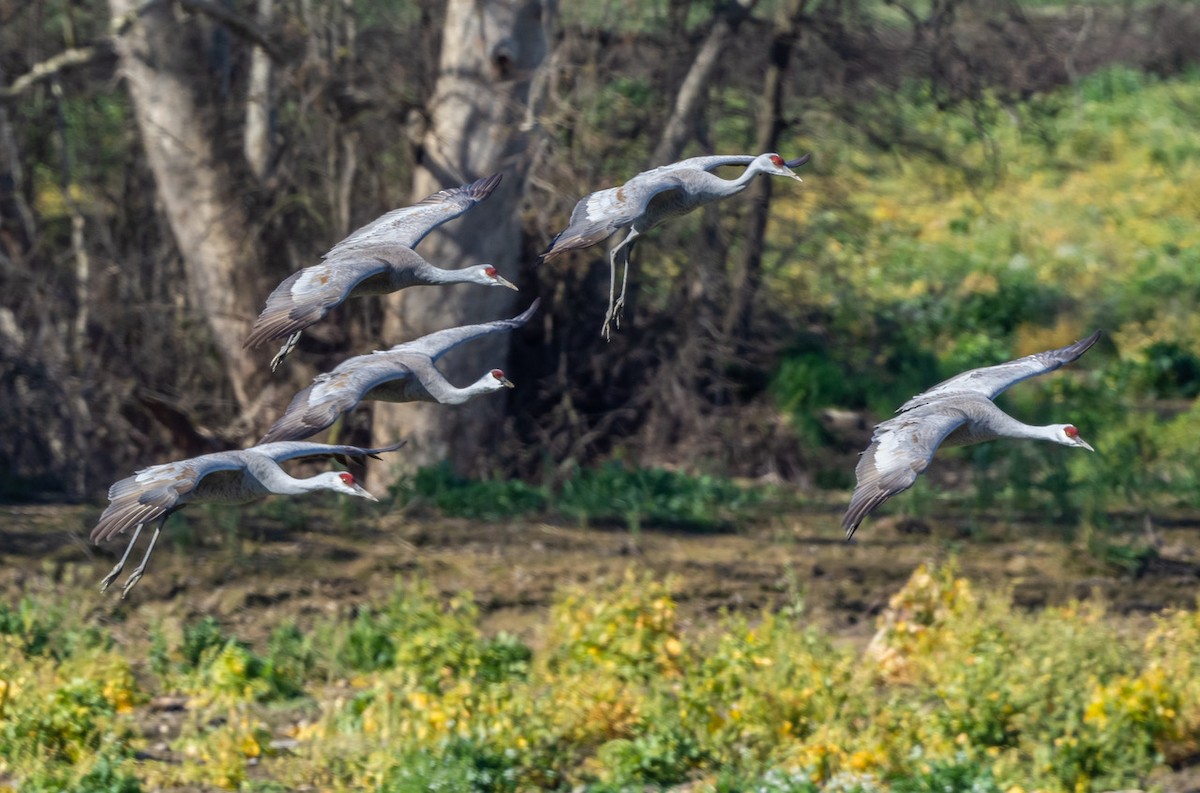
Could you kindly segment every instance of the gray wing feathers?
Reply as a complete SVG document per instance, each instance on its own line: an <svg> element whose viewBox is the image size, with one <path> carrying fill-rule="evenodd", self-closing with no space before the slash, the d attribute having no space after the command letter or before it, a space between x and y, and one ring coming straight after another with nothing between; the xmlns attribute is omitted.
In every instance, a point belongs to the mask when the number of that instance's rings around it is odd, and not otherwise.
<svg viewBox="0 0 1200 793"><path fill-rule="evenodd" d="M909 488L929 465L938 447L947 436L966 421L966 415L959 410L937 411L930 410L906 414L886 421L876 427L871 443L861 456L856 469L857 484L849 507L842 520L848 540L868 513L892 496Z"/></svg>
<svg viewBox="0 0 1200 793"><path fill-rule="evenodd" d="M335 246L326 254L326 258L352 250L384 244L414 247L431 231L438 226L461 215L491 194L501 181L502 174L496 174L465 185L441 191L427 197L416 204L392 210L353 232Z"/></svg>
<svg viewBox="0 0 1200 793"><path fill-rule="evenodd" d="M621 186L595 192L581 199L576 205L567 228L558 234L542 255L542 259L548 259L570 250L585 248L604 240L618 229L629 226L643 214L653 198L666 191L679 188L681 184L679 176L670 169L664 169L661 173L649 172L635 177Z"/></svg>
<svg viewBox="0 0 1200 793"><path fill-rule="evenodd" d="M335 445L298 441L284 441L256 445L246 450L263 454L279 462L292 459L323 457L349 457L356 458L375 457L380 454L396 450L405 445L404 440L388 446L372 449L343 445Z"/></svg>
<svg viewBox="0 0 1200 793"><path fill-rule="evenodd" d="M390 350L378 352L374 355L383 355L394 352L416 353L426 355L435 361L452 349L468 341L490 334L511 331L524 326L540 306L539 297L522 313L512 318L456 327L432 333L412 341L393 346Z"/></svg>
<svg viewBox="0 0 1200 793"><path fill-rule="evenodd" d="M320 375L307 387L294 396L285 412L260 440L259 444L269 444L279 441L292 441L307 438L329 427L343 414L355 408L371 388L384 382L408 376L408 369L402 362L384 353L375 353L348 359L331 372Z"/></svg>
<svg viewBox="0 0 1200 793"><path fill-rule="evenodd" d="M109 490L110 503L89 536L93 543L100 543L137 525L158 519L176 508L181 498L191 492L205 476L216 471L240 469L245 464L239 452L220 452L186 460L153 466L139 470L132 476L114 483Z"/></svg>
<svg viewBox="0 0 1200 793"><path fill-rule="evenodd" d="M954 393L967 393L980 395L993 399L1008 388L1027 379L1053 371L1076 360L1098 340L1100 332L1096 331L1087 338L1061 348L1029 355L1022 358L993 366L980 368L959 374L915 396L903 405L897 412L904 412Z"/></svg>
<svg viewBox="0 0 1200 793"><path fill-rule="evenodd" d="M317 322L343 301L357 285L368 278L385 272L390 264L381 258L366 257L349 261L331 260L297 271L280 283L270 295L264 308L244 343L244 347L252 348L266 341L288 336Z"/></svg>
<svg viewBox="0 0 1200 793"><path fill-rule="evenodd" d="M656 170L693 169L708 171L721 166L745 166L754 161L755 155L712 155L689 158Z"/></svg>

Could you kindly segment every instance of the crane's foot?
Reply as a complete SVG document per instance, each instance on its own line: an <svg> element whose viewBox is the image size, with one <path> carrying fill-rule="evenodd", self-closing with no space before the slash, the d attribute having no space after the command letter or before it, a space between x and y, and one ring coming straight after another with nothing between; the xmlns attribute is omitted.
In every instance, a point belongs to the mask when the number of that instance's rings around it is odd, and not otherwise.
<svg viewBox="0 0 1200 793"><path fill-rule="evenodd" d="M271 371L274 373L287 356L291 348L285 344L273 358L270 364Z"/></svg>
<svg viewBox="0 0 1200 793"><path fill-rule="evenodd" d="M272 360L270 366L272 372L276 371L279 366L298 344L302 331L298 331L289 337L287 341L282 345L279 351Z"/></svg>
<svg viewBox="0 0 1200 793"><path fill-rule="evenodd" d="M135 569L126 582L122 590L122 599L126 598L133 587L143 576L145 568L145 565L141 565L136 569Z"/></svg>
<svg viewBox="0 0 1200 793"><path fill-rule="evenodd" d="M112 583L120 574L124 567L124 559L122 559L102 581L100 587L100 591L101 593L105 592Z"/></svg>

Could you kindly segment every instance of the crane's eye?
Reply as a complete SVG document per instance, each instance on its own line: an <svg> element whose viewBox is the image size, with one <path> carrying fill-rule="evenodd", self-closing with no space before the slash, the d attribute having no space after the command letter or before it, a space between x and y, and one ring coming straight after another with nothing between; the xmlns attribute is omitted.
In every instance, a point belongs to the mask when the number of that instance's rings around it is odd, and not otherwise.
<svg viewBox="0 0 1200 793"><path fill-rule="evenodd" d="M782 157L777 154L772 154L770 159L773 164L778 167L782 167L786 164Z"/></svg>
<svg viewBox="0 0 1200 793"><path fill-rule="evenodd" d="M496 277L497 273L497 269L490 265L485 268L485 272L487 276L492 277Z"/></svg>
<svg viewBox="0 0 1200 793"><path fill-rule="evenodd" d="M503 371L499 369L494 369L490 372L494 378L498 380L502 380L506 377Z"/></svg>
<svg viewBox="0 0 1200 793"><path fill-rule="evenodd" d="M1071 438L1075 438L1079 436L1079 432L1077 428L1073 426L1069 426L1064 427L1064 432L1067 436Z"/></svg>
<svg viewBox="0 0 1200 793"><path fill-rule="evenodd" d="M349 473L344 472L340 474L340 478L342 482L349 486L355 486L355 480L353 476Z"/></svg>

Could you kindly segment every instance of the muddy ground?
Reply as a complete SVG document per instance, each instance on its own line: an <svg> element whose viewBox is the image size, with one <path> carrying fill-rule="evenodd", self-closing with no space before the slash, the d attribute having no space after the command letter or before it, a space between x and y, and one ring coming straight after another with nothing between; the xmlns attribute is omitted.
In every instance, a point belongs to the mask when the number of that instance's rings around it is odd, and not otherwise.
<svg viewBox="0 0 1200 793"><path fill-rule="evenodd" d="M535 646L556 590L567 584L618 580L630 566L672 579L686 630L701 630L723 611L757 612L803 599L809 618L845 642L864 644L874 630L874 618L918 564L954 558L979 590L1010 592L1017 606L1033 608L1080 599L1103 598L1111 619L1131 631L1145 631L1153 613L1170 606L1194 607L1200 588L1200 548L1195 541L1200 515L1158 521L1152 533L1120 537L1117 544L1157 544L1159 553L1138 566L1098 558L1096 543L1064 539L1062 530L1028 523L986 525L965 534L954 519L919 521L886 517L867 520L852 543L842 541L837 503L796 506L720 531L642 530L635 539L624 527L520 520L487 522L447 519L428 514L312 498L294 507L203 508L173 516L146 577L123 602L117 587L103 595L96 589L121 547L95 549L85 537L100 512L97 506L0 505L0 593L9 604L30 591L79 600L84 611L110 627L130 653L145 653L151 625L212 614L238 638L258 644L286 618L303 627L322 617L350 613L358 604L386 600L399 579L424 578L446 596L470 589L480 609L485 631L514 631ZM1157 782L1167 791L1200 790L1200 768L1165 775ZM155 729L171 733L171 715L147 713Z"/></svg>
<svg viewBox="0 0 1200 793"><path fill-rule="evenodd" d="M635 539L624 527L519 520L487 522L440 518L418 512L373 507L347 512L330 500L311 499L308 506L281 514L262 509L201 508L173 516L148 573L123 603L116 588L103 595L93 588L113 565L120 545L98 549L87 543L87 534L99 511L95 506L0 506L0 589L10 601L29 589L80 590L86 609L103 619L140 624L135 617L214 615L239 636L252 642L289 616L300 620L388 597L398 578L425 578L446 595L470 589L480 607L486 631L505 629L524 634L543 619L557 587L619 578L630 565L672 579L683 616L699 626L723 610L755 612L803 597L812 621L849 640L870 635L876 615L918 564L956 558L964 574L983 589L1010 590L1016 604L1028 608L1102 596L1115 618L1136 618L1169 606L1194 606L1200 589L1200 546L1195 542L1200 516L1158 522L1152 537L1140 533L1117 539L1134 546L1156 541L1159 553L1137 569L1102 559L1081 539L1065 540L1060 529L1023 524L986 526L966 536L952 519L923 521L886 517L867 521L851 544L842 540L836 504L808 506L712 532L644 528Z"/></svg>

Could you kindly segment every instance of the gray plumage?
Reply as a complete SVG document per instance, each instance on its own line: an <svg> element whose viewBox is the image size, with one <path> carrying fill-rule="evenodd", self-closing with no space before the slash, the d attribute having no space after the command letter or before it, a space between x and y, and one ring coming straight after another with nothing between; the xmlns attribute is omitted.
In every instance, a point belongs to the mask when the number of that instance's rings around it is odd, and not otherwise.
<svg viewBox="0 0 1200 793"><path fill-rule="evenodd" d="M332 309L351 297L385 294L413 286L464 283L518 288L499 275L495 267L484 264L453 270L440 269L425 260L412 249L431 231L442 224L461 215L489 196L500 182L501 176L497 174L470 184L436 193L411 206L395 209L355 231L325 254L322 262L293 273L273 290L243 346L255 347L268 340L289 337L272 363L273 371L295 346L303 330L326 316Z"/></svg>
<svg viewBox="0 0 1200 793"><path fill-rule="evenodd" d="M787 162L776 153L756 155L707 156L691 158L640 173L620 186L591 193L580 200L573 211L567 228L558 234L541 257L546 260L570 251L585 248L605 240L619 229L628 228L629 233L610 255L610 298L602 332L606 339L610 336L610 324L615 320L618 327L625 297L630 249L638 236L666 220L689 212L703 205L741 192L759 174L785 176L801 180L791 169L807 163L809 155ZM726 180L711 173L712 169L723 165L748 167L737 179ZM624 269L620 297L615 296L618 256Z"/></svg>
<svg viewBox="0 0 1200 793"><path fill-rule="evenodd" d="M140 565L130 576L123 589L123 598L142 576L164 523L171 514L194 502L233 504L247 503L271 494L297 494L319 490L330 490L371 500L378 500L359 485L348 472L327 472L303 479L292 478L278 464L283 461L302 458L363 458L397 450L404 442L376 449L314 443L285 442L258 445L244 450L224 451L144 468L113 484L107 492L110 502L91 533L91 541L98 544L134 528L134 533L123 556L102 582L101 591L105 590L122 570L143 526L153 521L159 521Z"/></svg>
<svg viewBox="0 0 1200 793"><path fill-rule="evenodd" d="M396 402L431 401L446 404L460 404L476 396L513 386L500 369L493 369L467 388L458 388L449 383L436 367L435 362L452 349L468 341L492 334L511 331L525 325L540 305L540 300L536 300L525 312L513 318L447 329L380 351L348 359L331 371L320 375L307 387L295 395L284 414L268 431L259 443L306 438L330 426L342 415L352 410L363 400Z"/></svg>
<svg viewBox="0 0 1200 793"><path fill-rule="evenodd" d="M842 522L848 540L868 513L890 497L911 487L930 463L939 446L966 445L1003 437L1041 439L1092 450L1073 425L1059 424L1040 426L1027 425L1013 418L995 406L992 400L1009 387L1032 377L1053 371L1077 359L1095 343L1100 335L1098 330L1087 338L1061 348L1034 354L998 365L971 370L955 376L913 397L898 409L897 416L877 425L870 444L862 454L856 468L857 485Z"/></svg>

